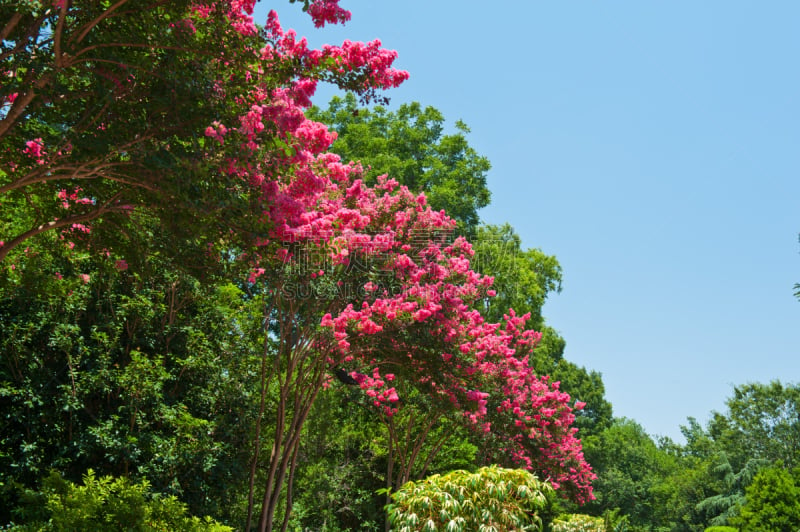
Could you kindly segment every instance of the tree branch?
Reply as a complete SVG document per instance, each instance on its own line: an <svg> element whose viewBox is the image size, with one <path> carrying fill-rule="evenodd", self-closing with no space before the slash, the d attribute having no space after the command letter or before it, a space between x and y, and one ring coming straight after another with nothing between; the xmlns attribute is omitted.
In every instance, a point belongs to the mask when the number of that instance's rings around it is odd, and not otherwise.
<svg viewBox="0 0 800 532"><path fill-rule="evenodd" d="M65 0L61 2L60 11L53 39L55 60L55 66L59 69L63 67L61 48L61 39L63 34L64 22L66 18L67 6L67 1Z"/></svg>
<svg viewBox="0 0 800 532"><path fill-rule="evenodd" d="M93 220L106 213L125 209L111 205L123 194L121 192L116 194L105 203L96 209L90 212L82 214L51 221L40 225L25 232L6 243L0 249L0 261L4 260L10 251L28 239L49 230L56 229Z"/></svg>
<svg viewBox="0 0 800 532"><path fill-rule="evenodd" d="M17 119L21 116L26 108L36 96L36 92L34 90L30 90L18 96L10 108L8 113L0 122L0 137L4 136L11 128L15 124Z"/></svg>
<svg viewBox="0 0 800 532"><path fill-rule="evenodd" d="M13 182L0 187L0 194L19 189L38 183L44 183L52 181L72 179L77 180L86 180L103 178L126 185L142 188L154 192L156 188L143 183L135 182L121 177L117 177L110 173L104 173L109 169L122 166L133 166L133 163L122 162L98 164L87 171L94 161L79 166L65 165L49 168L42 171L33 172ZM63 170L71 171L71 173L55 173Z"/></svg>
<svg viewBox="0 0 800 532"><path fill-rule="evenodd" d="M117 9L129 0L120 0L110 7L99 16L92 21L86 24L75 42L79 43L85 38L88 33L92 29L98 24L108 17Z"/></svg>
<svg viewBox="0 0 800 532"><path fill-rule="evenodd" d="M11 17L9 21L4 25L2 30L0 30L0 41L5 41L16 26L22 18L22 13L15 12Z"/></svg>

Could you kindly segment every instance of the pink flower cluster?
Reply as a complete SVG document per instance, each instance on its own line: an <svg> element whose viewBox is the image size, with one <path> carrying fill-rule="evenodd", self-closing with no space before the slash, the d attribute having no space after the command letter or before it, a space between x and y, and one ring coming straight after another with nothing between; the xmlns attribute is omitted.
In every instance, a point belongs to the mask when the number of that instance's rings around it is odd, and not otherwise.
<svg viewBox="0 0 800 532"><path fill-rule="evenodd" d="M340 23L343 24L351 19L351 13L338 5L339 0L315 0L308 6L308 12L317 28L324 27L325 23L336 24Z"/></svg>
<svg viewBox="0 0 800 532"><path fill-rule="evenodd" d="M309 50L305 37L298 40L293 30L284 31L279 22L277 14L273 11L269 14L266 26L268 44L260 52L261 60L267 60L280 58L300 62L308 71L308 76L320 78L326 73L335 77L358 72L362 74L364 87L389 88L398 86L409 77L408 72L394 69L392 65L398 55L395 51L382 48L379 40L364 43L345 40L341 46L325 45L319 50Z"/></svg>
<svg viewBox="0 0 800 532"><path fill-rule="evenodd" d="M33 159L34 159L39 166L45 164L44 155L45 157L44 145L41 137L36 139L30 140L25 143L26 146L22 153Z"/></svg>
<svg viewBox="0 0 800 532"><path fill-rule="evenodd" d="M70 208L70 202L77 204L87 205L91 204L91 205L95 204L95 200L87 197L81 197L82 187L75 187L71 193L65 189L61 189L58 193L57 198L62 201L62 206L65 210Z"/></svg>
<svg viewBox="0 0 800 532"><path fill-rule="evenodd" d="M0 100L0 108L4 107L4 106L13 104L17 97L18 97L18 93L12 93L4 97L4 101Z"/></svg>
<svg viewBox="0 0 800 532"><path fill-rule="evenodd" d="M192 13L199 19L208 19L217 11L222 12L229 22L232 29L241 35L246 36L256 35L258 30L254 22L252 15L256 0L220 0L209 2L199 2L191 7ZM189 28L194 31L194 24L189 20Z"/></svg>

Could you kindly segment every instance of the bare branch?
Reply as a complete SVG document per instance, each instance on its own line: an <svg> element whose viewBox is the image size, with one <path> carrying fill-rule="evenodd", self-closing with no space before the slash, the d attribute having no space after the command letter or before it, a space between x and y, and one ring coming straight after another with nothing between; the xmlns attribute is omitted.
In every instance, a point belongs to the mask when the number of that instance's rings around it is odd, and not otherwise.
<svg viewBox="0 0 800 532"><path fill-rule="evenodd" d="M36 92L34 90L30 90L18 96L12 105L7 114L0 122L0 137L6 134L16 122L19 117L23 114L26 108L33 100L36 96Z"/></svg>
<svg viewBox="0 0 800 532"><path fill-rule="evenodd" d="M70 179L79 180L85 180L102 178L128 185L155 191L155 188L144 183L135 182L104 171L121 166L133 166L133 163L125 162L106 163L102 164L97 161L91 161L78 166L68 165L49 167L44 170L31 173L20 179L0 187L0 194L19 189L38 183ZM55 173L64 171L63 173Z"/></svg>
<svg viewBox="0 0 800 532"><path fill-rule="evenodd" d="M64 23L66 18L67 6L67 2L62 0L54 37L53 39L54 43L55 64L56 68L61 68L65 65L63 65L61 49L61 38L63 33Z"/></svg>
<svg viewBox="0 0 800 532"><path fill-rule="evenodd" d="M0 41L5 41L16 26L22 18L22 14L17 12L13 14L8 22L4 26L2 30L0 30Z"/></svg>

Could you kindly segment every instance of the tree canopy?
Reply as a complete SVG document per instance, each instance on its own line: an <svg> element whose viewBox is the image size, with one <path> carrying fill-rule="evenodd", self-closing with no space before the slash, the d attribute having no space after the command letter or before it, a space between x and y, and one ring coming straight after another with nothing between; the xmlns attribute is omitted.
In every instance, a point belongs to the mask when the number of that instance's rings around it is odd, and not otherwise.
<svg viewBox="0 0 800 532"><path fill-rule="evenodd" d="M13 359L3 383L15 413L58 419L56 426L18 426L19 417L8 417L3 437L14 450L6 467L34 486L50 461L75 480L87 462L97 461L113 475L157 480L159 490L183 493L200 463L186 458L207 455L200 471L209 476L219 462L236 462L220 473L237 476L241 483L225 487L247 492L244 529L287 530L291 516L298 459L306 420L320 392L336 378L357 386L388 426L412 396L492 439L490 458L540 472L565 495L579 502L591 497L591 473L572 425L581 405L530 366L530 353L542 336L526 325L531 316L509 310L495 322L482 316L493 279L471 268L472 247L456 228L476 223L475 211L488 200L484 174L489 164L469 147L462 134L441 137L441 115L410 105L402 116L418 123L395 140L411 140L408 170L389 168L453 211L458 220L429 205L427 196L328 151L336 135L304 115L318 81L330 81L369 102L379 90L399 85L409 74L391 67L396 54L374 42L310 49L271 12L263 29L252 23L252 1L153 4L122 0L116 4L57 2L4 8L2 69L13 82L4 87L0 125L0 200L4 202L0 256L9 275L2 290ZM335 0L317 0L302 5L319 25L348 19ZM235 396L249 408L244 420L222 414ZM243 361L226 360L234 338ZM213 490L208 482L198 489L201 498ZM58 463L59 448L74 449ZM35 331L32 324L43 318L46 327ZM43 377L55 368L56 380Z"/></svg>
<svg viewBox="0 0 800 532"><path fill-rule="evenodd" d="M346 42L314 49L270 13L263 27L252 21L253 0L201 0L193 2L30 0L0 7L0 203L0 528L16 530L115 527L200 530L379 529L389 521L398 527L545 529L559 511L558 526L699 531L712 524L773 531L797 525L798 386L777 382L736 386L724 413L715 413L706 427L690 419L684 444L650 436L634 420L614 419L600 374L565 359L565 339L545 320L544 303L561 289L562 271L556 258L537 248L525 249L513 226L481 224L479 212L490 200L486 179L490 164L468 142L469 129L460 121L448 132L441 112L414 102L390 109L380 91L398 86L409 74L393 68L396 53L373 43ZM299 4L319 26L347 21L351 15L334 0L305 0ZM321 110L310 105L319 82L330 82L350 93Z"/></svg>

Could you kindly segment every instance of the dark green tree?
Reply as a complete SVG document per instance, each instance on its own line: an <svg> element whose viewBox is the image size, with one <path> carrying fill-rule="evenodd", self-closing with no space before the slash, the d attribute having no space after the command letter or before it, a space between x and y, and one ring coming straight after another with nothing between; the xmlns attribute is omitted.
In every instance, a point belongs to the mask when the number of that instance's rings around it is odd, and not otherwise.
<svg viewBox="0 0 800 532"><path fill-rule="evenodd" d="M740 467L735 468L724 451L720 451L714 458L708 469L709 478L715 480L715 489L713 493L697 503L696 508L708 521L709 525L720 526L730 524L732 519L737 515L741 506L745 500L745 491L759 471L769 465L766 461L759 459L751 459L747 461Z"/></svg>
<svg viewBox="0 0 800 532"><path fill-rule="evenodd" d="M256 378L252 347L258 338L260 321L254 318L240 288L230 284L203 284L157 252L159 246L139 247L142 254L127 264L101 254L69 250L59 239L43 236L38 251L22 255L12 276L0 279L0 477L3 483L4 508L11 508L19 488L36 489L40 480L53 470L76 483L89 467L104 475L149 481L155 491L178 496L194 514L229 517L247 470ZM154 240L158 240L158 223L141 218L136 219ZM0 523L10 518L0 511Z"/></svg>

